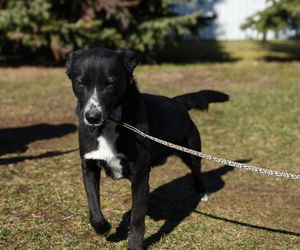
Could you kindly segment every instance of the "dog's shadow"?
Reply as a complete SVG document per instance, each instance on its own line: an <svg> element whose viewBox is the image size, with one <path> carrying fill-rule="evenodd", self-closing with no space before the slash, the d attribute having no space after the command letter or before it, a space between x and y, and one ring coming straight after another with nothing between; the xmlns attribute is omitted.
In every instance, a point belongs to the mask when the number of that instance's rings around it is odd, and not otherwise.
<svg viewBox="0 0 300 250"><path fill-rule="evenodd" d="M62 137L63 136L75 132L78 128L73 124L68 123L60 124L45 124L36 124L27 126L8 128L0 128L0 165L14 164L28 160L33 160L51 157L69 153L77 150L57 151L51 151L47 152L37 155L32 156L20 155L11 157L6 157L2 158L3 155L10 154L21 154L26 152L30 144L37 141L41 140L45 140Z"/></svg>
<svg viewBox="0 0 300 250"><path fill-rule="evenodd" d="M191 184L192 184L192 178L191 174L187 174L161 186L152 191L149 196L147 215L153 220L157 221L164 220L164 223L158 231L145 239L144 245L146 249L151 245L157 242L164 236L172 232L177 225L194 211L200 201L196 196ZM225 165L213 170L206 172L202 174L205 185L209 194L211 194L218 191L224 187L225 183L222 178L223 175L233 170L233 168ZM118 226L115 233L106 238L109 241L116 242L127 239L128 233L128 228L130 211L124 214L124 215L122 220ZM247 162L250 160L241 160L238 162Z"/></svg>

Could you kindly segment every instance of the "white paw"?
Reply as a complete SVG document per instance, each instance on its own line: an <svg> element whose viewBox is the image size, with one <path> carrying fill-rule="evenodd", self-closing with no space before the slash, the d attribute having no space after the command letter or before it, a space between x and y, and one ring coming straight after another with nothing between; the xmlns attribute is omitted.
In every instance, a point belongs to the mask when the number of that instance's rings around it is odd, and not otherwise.
<svg viewBox="0 0 300 250"><path fill-rule="evenodd" d="M209 197L210 196L206 193L202 193L198 195L199 200L204 201L208 201Z"/></svg>

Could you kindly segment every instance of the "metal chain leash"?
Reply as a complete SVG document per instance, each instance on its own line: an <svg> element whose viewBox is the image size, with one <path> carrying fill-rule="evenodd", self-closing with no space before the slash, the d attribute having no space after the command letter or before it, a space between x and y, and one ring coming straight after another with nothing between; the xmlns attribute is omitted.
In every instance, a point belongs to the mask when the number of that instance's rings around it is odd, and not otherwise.
<svg viewBox="0 0 300 250"><path fill-rule="evenodd" d="M228 160L218 157L217 157L204 153L181 146L175 144L155 137L151 136L132 126L126 123L119 122L113 119L110 119L124 127L140 135L145 138L146 138L163 145L186 153L212 161L233 167L238 168L257 173L272 176L296 180L300 180L300 175L272 170L259 167L248 164L235 162L235 161Z"/></svg>

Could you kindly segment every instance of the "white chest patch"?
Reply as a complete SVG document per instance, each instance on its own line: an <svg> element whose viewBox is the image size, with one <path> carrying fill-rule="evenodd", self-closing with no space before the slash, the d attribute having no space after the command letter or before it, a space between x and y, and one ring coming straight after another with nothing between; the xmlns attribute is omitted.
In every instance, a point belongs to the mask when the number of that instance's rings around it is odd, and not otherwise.
<svg viewBox="0 0 300 250"><path fill-rule="evenodd" d="M123 178L121 160L127 158L122 154L118 153L116 147L116 142L119 136L117 132L116 131L116 124L111 122L112 121L108 121L101 134L97 139L98 143L98 145L97 149L87 153L84 156L85 159L97 160L101 160L106 162L107 166L112 174L112 178L117 179ZM116 112L120 112L118 109Z"/></svg>

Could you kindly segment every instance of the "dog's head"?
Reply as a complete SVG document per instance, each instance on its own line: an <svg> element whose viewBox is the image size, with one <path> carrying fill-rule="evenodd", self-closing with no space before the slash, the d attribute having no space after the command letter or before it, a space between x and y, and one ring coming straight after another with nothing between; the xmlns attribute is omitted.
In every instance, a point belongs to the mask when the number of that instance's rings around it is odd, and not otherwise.
<svg viewBox="0 0 300 250"><path fill-rule="evenodd" d="M92 48L94 49L80 50L74 52L69 55L66 64L66 73L72 82L73 91L78 100L79 115L87 126L101 126L109 116L118 106L122 100L130 84L134 84L133 76L133 72L138 62L137 54L129 50L119 49L115 51L113 50L102 48Z"/></svg>

